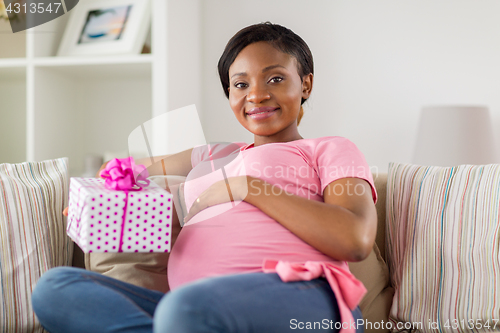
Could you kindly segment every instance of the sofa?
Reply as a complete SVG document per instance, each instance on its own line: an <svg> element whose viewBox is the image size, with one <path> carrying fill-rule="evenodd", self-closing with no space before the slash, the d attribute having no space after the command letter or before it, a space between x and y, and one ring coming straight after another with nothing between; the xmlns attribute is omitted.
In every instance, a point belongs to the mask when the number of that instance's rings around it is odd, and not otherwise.
<svg viewBox="0 0 500 333"><path fill-rule="evenodd" d="M365 332L500 332L500 236L500 165L464 165L446 168L444 167L391 163L387 174L373 174L378 197L376 205L378 217L378 230L373 250L365 260L349 264L350 270L366 286L367 292L360 304L364 319ZM47 161L25 163L18 165L0 165L0 239L2 243L0 254L0 323L2 332L42 332L29 306L30 292L40 275L51 266L69 265L88 269L141 286L166 292L168 288L167 273L168 253L99 253L85 254L65 236L65 225L60 211L67 205L67 158ZM176 204L184 213L181 178L168 182ZM174 210L172 237L173 241L181 229ZM165 184L164 178L151 179L159 184Z"/></svg>
<svg viewBox="0 0 500 333"><path fill-rule="evenodd" d="M360 305L364 317L371 322L387 322L394 290L389 283L389 272L384 259L385 253L385 214L387 174L376 174L374 178L378 199L376 205L378 217L378 229L375 246L367 259L363 261L349 264L351 271L364 284L368 291ZM130 254L124 256L120 254L108 254L100 253L84 254L75 243L73 259L73 266L89 269L142 286L158 290L159 285L166 285L163 278L166 271L162 269L168 259L168 255ZM173 231L173 240L180 230L178 218L174 212ZM182 198L182 188L174 185L173 189L181 193L174 198ZM369 330L365 332L380 332L381 330ZM174 182L182 181L177 178ZM166 292L167 288L160 290Z"/></svg>
<svg viewBox="0 0 500 333"><path fill-rule="evenodd" d="M376 206L378 217L378 227L375 244L369 256L363 261L349 263L350 271L366 286L367 292L359 305L363 314L365 332L457 332L500 332L500 278L500 185L500 165L441 167L390 163L388 173L372 174L378 195ZM115 277L132 272L137 266L135 261L122 263L125 273L111 259L117 256L112 254L86 254L84 260L86 267ZM139 284L145 283L145 276L152 276L149 282L165 278L164 270L167 258L163 256L160 261L138 269L139 273L129 278ZM182 202L182 187L173 188L174 198ZM75 250L74 264L82 265L82 254ZM174 238L181 228L177 225L173 231ZM166 286L166 281L159 284Z"/></svg>

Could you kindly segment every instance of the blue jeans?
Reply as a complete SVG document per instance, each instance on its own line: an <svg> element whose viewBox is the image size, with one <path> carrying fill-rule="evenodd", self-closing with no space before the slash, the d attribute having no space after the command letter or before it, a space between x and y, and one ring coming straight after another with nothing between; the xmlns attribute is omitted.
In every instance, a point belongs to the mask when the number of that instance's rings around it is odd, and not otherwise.
<svg viewBox="0 0 500 333"><path fill-rule="evenodd" d="M93 272L71 267L57 267L46 272L39 281L32 295L33 308L42 325L51 333L142 332L173 332L177 333L192 332L215 332L219 333L234 332L276 333L301 331L336 332L335 324L339 319L338 306L334 295L325 279L283 283L277 274L259 273L237 274L203 279L185 285L167 294L139 287ZM355 321L362 318L358 307L353 313ZM358 326L357 332L363 332L362 328Z"/></svg>

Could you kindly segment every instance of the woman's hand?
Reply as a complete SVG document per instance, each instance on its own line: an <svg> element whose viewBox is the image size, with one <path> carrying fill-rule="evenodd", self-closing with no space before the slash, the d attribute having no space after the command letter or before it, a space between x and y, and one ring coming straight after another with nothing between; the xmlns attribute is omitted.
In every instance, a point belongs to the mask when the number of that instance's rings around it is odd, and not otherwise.
<svg viewBox="0 0 500 333"><path fill-rule="evenodd" d="M239 176L237 177L230 177L224 180L219 181L213 184L196 199L190 209L187 215L184 219L184 224L188 221L195 215L202 210L211 206L227 202L237 201L245 199L248 192L248 185L250 180L250 176Z"/></svg>
<svg viewBox="0 0 500 333"><path fill-rule="evenodd" d="M96 174L96 176L94 177L99 178L103 178L100 175L101 171L105 169L107 165L110 161L106 161L100 168Z"/></svg>

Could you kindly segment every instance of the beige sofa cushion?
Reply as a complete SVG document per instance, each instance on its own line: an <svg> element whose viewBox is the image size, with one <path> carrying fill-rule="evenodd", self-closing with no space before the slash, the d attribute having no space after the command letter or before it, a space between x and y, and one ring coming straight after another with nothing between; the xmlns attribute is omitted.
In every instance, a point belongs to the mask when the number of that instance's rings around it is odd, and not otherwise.
<svg viewBox="0 0 500 333"><path fill-rule="evenodd" d="M392 303L394 293L394 289L389 284L389 272L386 264L381 255L375 243L373 250L367 258L361 262L349 263L349 267L351 271L364 285L368 292L361 301L360 306L364 320L375 325L388 321L388 316ZM368 326L364 328L366 333L373 332L383 332L375 326Z"/></svg>
<svg viewBox="0 0 500 333"><path fill-rule="evenodd" d="M386 215L386 209L387 187L387 173L383 173L381 174L373 174L374 183L377 191L378 199L376 205L377 214L378 222L377 230L376 243L380 252L382 258L386 259L386 248L385 237Z"/></svg>
<svg viewBox="0 0 500 333"><path fill-rule="evenodd" d="M359 305L366 323L365 330L366 333L375 332L383 332L378 325L387 322L390 309L394 293L394 289L390 285L390 279L388 267L379 249L379 244L381 249L385 249L384 245L385 227L385 214L386 194L387 174L373 175L378 196L378 200L376 205L378 216L378 229L376 243L370 255L364 260L360 262L353 262L349 263L349 267L352 273L363 283L367 290L367 293ZM372 323L371 327L368 323Z"/></svg>

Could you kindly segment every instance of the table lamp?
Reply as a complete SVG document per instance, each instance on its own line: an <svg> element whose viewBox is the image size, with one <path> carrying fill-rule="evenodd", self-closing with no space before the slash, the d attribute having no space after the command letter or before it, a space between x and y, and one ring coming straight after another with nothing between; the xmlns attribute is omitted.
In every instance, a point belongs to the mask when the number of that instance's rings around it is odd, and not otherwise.
<svg viewBox="0 0 500 333"><path fill-rule="evenodd" d="M497 162L493 131L488 108L483 106L429 106L423 108L420 117L416 144L412 162L419 165L440 166L448 167L463 164L489 164Z"/></svg>

